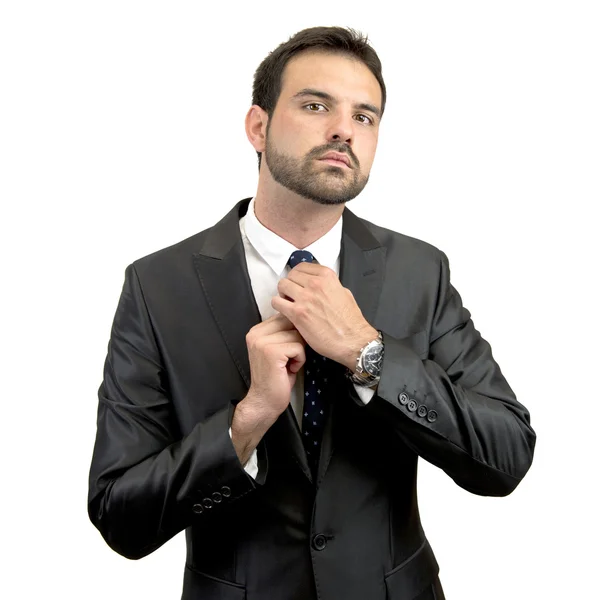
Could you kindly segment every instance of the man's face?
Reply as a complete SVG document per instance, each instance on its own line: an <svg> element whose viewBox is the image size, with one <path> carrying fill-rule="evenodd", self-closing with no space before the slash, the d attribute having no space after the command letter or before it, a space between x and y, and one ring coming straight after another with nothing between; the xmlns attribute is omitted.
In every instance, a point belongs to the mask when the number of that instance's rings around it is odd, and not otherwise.
<svg viewBox="0 0 600 600"><path fill-rule="evenodd" d="M341 204L357 196L366 185L375 154L378 136L381 104L381 90L377 79L362 62L340 55L312 51L299 54L288 62L283 74L281 94L266 130L266 147L262 157L276 182L301 196L321 204ZM345 155L351 166L326 161L321 158L331 151Z"/></svg>

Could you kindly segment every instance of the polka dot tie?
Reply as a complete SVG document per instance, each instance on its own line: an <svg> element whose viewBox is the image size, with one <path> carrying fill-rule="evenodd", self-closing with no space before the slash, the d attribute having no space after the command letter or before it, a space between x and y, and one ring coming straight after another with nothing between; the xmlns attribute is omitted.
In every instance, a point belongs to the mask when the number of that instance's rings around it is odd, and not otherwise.
<svg viewBox="0 0 600 600"><path fill-rule="evenodd" d="M304 396L302 426L302 436L309 464L315 478L321 449L322 435L328 411L327 392L328 386L331 382L332 369L331 360L319 354L306 344L305 348L306 360L304 367ZM310 252L302 250L296 250L290 257L288 264L291 268L302 262L318 262Z"/></svg>

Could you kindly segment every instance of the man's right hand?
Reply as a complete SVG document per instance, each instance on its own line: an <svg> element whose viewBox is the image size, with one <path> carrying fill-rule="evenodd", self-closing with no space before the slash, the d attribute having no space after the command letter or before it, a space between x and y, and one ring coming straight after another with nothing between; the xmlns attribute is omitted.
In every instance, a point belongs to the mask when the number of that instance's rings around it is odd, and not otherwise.
<svg viewBox="0 0 600 600"><path fill-rule="evenodd" d="M289 404L291 392L296 380L297 373L306 361L305 341L288 318L277 312L275 315L251 328L246 337L251 373L251 384L247 396L236 405L232 425L232 439L240 461L244 465L263 436Z"/></svg>

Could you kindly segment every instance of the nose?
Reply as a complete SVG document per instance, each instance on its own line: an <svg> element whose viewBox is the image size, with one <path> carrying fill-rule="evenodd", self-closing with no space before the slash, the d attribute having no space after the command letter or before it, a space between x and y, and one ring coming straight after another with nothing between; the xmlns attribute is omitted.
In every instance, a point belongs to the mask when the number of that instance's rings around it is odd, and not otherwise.
<svg viewBox="0 0 600 600"><path fill-rule="evenodd" d="M354 124L350 115L342 114L340 111L331 119L327 135L328 141L342 142L352 146L354 134Z"/></svg>

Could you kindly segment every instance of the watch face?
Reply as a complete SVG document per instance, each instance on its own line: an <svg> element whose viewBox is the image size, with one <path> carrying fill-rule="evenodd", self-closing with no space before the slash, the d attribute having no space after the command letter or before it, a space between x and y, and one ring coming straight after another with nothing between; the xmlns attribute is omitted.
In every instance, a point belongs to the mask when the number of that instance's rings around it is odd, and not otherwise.
<svg viewBox="0 0 600 600"><path fill-rule="evenodd" d="M367 351L364 357L363 364L365 370L371 375L376 376L380 374L383 355L383 348L380 346L375 346Z"/></svg>

